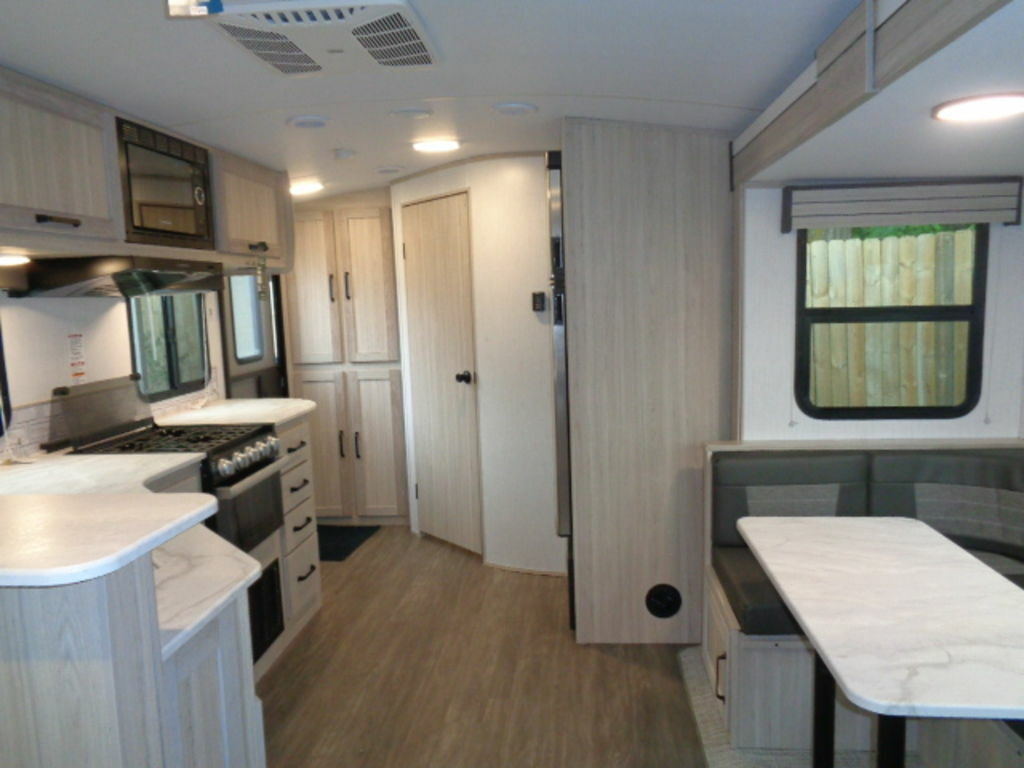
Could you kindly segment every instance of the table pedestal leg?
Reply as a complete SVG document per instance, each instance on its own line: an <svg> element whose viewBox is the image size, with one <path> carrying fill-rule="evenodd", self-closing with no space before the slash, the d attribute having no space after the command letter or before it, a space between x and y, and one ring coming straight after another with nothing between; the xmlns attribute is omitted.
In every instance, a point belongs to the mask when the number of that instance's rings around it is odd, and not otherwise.
<svg viewBox="0 0 1024 768"><path fill-rule="evenodd" d="M904 717L894 716L878 715L877 755L877 768L904 768L905 756L905 736L906 722Z"/></svg>
<svg viewBox="0 0 1024 768"><path fill-rule="evenodd" d="M833 768L834 764L835 702L835 681L827 667L816 652L815 656L812 748L812 768Z"/></svg>

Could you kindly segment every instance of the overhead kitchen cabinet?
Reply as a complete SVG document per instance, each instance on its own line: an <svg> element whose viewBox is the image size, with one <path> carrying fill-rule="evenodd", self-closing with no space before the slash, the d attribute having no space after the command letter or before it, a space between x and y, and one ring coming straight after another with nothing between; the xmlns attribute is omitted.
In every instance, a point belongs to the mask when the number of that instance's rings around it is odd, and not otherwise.
<svg viewBox="0 0 1024 768"><path fill-rule="evenodd" d="M272 268L288 269L291 265L292 211L287 174L269 169L225 152L215 152L213 156L213 169L214 209L217 251L256 258L265 257Z"/></svg>
<svg viewBox="0 0 1024 768"><path fill-rule="evenodd" d="M334 212L334 229L339 264L342 276L345 349L349 362L384 362L398 360L398 342L395 281L390 212L388 208L375 207L364 209L339 209Z"/></svg>
<svg viewBox="0 0 1024 768"><path fill-rule="evenodd" d="M5 69L0 69L0 227L81 238L123 239L124 233L117 159L114 114L108 109Z"/></svg>

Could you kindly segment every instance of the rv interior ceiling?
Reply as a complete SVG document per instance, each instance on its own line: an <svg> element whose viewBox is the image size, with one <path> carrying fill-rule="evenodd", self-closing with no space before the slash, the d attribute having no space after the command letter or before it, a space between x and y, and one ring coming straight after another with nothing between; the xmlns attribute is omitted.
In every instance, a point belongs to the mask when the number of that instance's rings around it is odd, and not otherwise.
<svg viewBox="0 0 1024 768"><path fill-rule="evenodd" d="M785 3L640 0L626 5L608 0L530 0L511 4L469 0L416 0L412 4L438 60L422 67L364 66L370 55L349 45L338 57L364 57L364 62L342 75L334 65L299 76L281 74L261 61L206 19L167 21L163 0L109 0L100 4L40 0L6 16L0 30L0 64L109 105L118 110L289 173L293 180L317 174L326 186L322 196L372 187L453 158L434 159L412 151L411 142L419 138L455 137L464 143L455 158L558 147L564 115L690 126L738 133L814 59L814 50L857 5L856 0L789 0ZM492 108L499 102L526 102L539 108L535 113L505 117ZM288 125L289 118L303 115L327 117L326 128L306 130ZM327 24L318 34L351 43L352 37ZM391 113L412 108L430 111L426 120ZM335 149L355 151L351 158L336 160Z"/></svg>

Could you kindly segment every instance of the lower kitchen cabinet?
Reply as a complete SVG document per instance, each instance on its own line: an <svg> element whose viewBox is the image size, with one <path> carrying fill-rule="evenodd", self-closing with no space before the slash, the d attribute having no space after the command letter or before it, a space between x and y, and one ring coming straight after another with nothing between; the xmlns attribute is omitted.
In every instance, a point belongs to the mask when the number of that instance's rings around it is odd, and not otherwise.
<svg viewBox="0 0 1024 768"><path fill-rule="evenodd" d="M164 662L161 710L164 764L168 768L199 766L206 768L262 768L265 764L261 705L254 692L253 668L248 627L248 612L244 591L224 607L217 616Z"/></svg>
<svg viewBox="0 0 1024 768"><path fill-rule="evenodd" d="M317 402L316 419L311 428L313 464L317 479L314 495L316 516L355 522L380 522L407 517L408 511L401 373L397 369L367 368L345 371L315 367L303 367L296 371L296 396Z"/></svg>

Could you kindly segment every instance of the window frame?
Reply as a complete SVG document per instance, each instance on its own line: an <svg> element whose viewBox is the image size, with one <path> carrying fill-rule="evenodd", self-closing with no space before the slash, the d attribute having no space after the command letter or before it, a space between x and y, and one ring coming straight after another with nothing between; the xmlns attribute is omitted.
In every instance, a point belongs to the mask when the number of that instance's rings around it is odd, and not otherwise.
<svg viewBox="0 0 1024 768"><path fill-rule="evenodd" d="M139 363L135 321L133 307L134 298L128 298L127 305L133 370L139 375L138 386L140 397L147 402L156 402L202 390L210 383L210 361L208 328L205 315L206 301L203 294L198 292L193 295L200 324L202 338L203 378L181 383L178 355L174 295L170 294L159 295L162 307L162 317L164 326L165 354L167 361L169 388L158 392L146 393L143 388L145 374ZM157 298L151 294L140 298Z"/></svg>
<svg viewBox="0 0 1024 768"><path fill-rule="evenodd" d="M975 249L972 282L972 303L968 305L891 306L875 307L815 308L806 306L807 254L807 229L797 230L797 260L794 395L800 411L813 418L826 420L948 419L959 418L969 413L977 406L981 396L989 230L989 224L978 222L975 226ZM861 406L823 407L815 405L811 399L811 328L817 323L861 323L928 322L968 322L967 365L964 402L953 406Z"/></svg>

